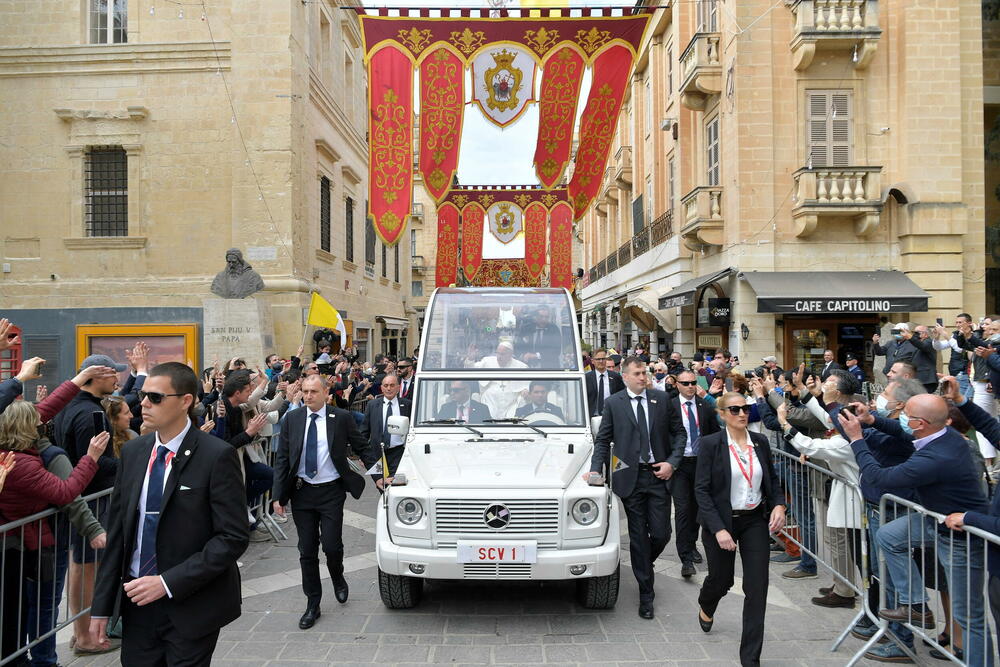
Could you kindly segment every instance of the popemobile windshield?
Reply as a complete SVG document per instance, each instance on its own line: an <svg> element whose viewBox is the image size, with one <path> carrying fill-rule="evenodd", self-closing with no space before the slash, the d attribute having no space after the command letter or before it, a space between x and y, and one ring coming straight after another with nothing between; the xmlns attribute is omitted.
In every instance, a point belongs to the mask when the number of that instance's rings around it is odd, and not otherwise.
<svg viewBox="0 0 1000 667"><path fill-rule="evenodd" d="M441 288L431 297L421 344L411 417L389 417L388 432L405 437L405 450L392 483L382 497L378 512L376 540L380 594L387 608L409 608L419 603L425 579L577 580L579 602L587 608L612 608L617 600L619 573L619 527L617 501L608 487L584 481L593 451L593 432L585 390L576 315L568 292L560 288Z"/></svg>

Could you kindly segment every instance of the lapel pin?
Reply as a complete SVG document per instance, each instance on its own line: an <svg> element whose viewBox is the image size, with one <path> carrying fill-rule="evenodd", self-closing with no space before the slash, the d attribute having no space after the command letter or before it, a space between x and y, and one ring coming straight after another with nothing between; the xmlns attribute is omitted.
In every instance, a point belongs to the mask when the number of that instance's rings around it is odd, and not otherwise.
<svg viewBox="0 0 1000 667"><path fill-rule="evenodd" d="M649 402L652 404L657 404L657 400L653 399L652 398Z"/></svg>
<svg viewBox="0 0 1000 667"><path fill-rule="evenodd" d="M191 453L190 450L185 450L184 455L186 456L190 456Z"/></svg>

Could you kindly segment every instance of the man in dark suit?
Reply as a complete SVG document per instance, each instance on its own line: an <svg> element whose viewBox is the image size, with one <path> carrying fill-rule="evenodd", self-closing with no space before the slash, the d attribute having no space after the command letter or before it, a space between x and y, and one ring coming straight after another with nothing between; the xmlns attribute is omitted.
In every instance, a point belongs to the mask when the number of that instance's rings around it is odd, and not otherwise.
<svg viewBox="0 0 1000 667"><path fill-rule="evenodd" d="M337 601L342 604L347 601L349 590L344 576L342 531L344 506L347 491L357 500L364 490L365 477L354 472L348 464L349 447L358 455L368 469L379 459L379 454L361 435L350 412L327 405L328 387L322 376L309 376L303 380L301 388L304 406L286 414L279 440L274 470L273 506L275 513L282 517L285 513L284 506L291 500L298 539L303 590L307 599L307 608L299 622L300 629L310 629L319 617L322 592L319 568L318 549L322 544ZM381 478L375 483L381 488Z"/></svg>
<svg viewBox="0 0 1000 667"><path fill-rule="evenodd" d="M670 490L675 506L676 549L682 564L681 575L686 578L694 575L696 571L694 564L702 562L702 555L697 551L698 521L698 507L694 489L696 477L700 437L720 431L714 407L714 398L703 398L697 395L697 377L694 372L686 370L677 375L678 397L671 399L680 414L686 433L683 457L672 478Z"/></svg>
<svg viewBox="0 0 1000 667"><path fill-rule="evenodd" d="M122 450L110 506L106 551L97 577L90 628L91 640L106 647L108 619L120 605L124 630L121 659L122 665L209 665L221 628L241 615L241 587L237 559L247 548L249 532L243 482L236 452L230 445L194 427L189 416L200 386L194 371L180 363L168 362L154 367L145 382L141 403L144 422L156 430L126 443Z"/></svg>
<svg viewBox="0 0 1000 667"><path fill-rule="evenodd" d="M529 398L530 402L526 405L519 408L515 411L515 417L527 417L534 414L550 414L556 417L561 421L565 421L564 414L561 408L547 401L549 390L549 386L546 382L535 381L530 384L529 393Z"/></svg>
<svg viewBox="0 0 1000 667"><path fill-rule="evenodd" d="M829 377L832 370L842 369L841 365L835 361L835 353L831 350L828 349L824 351L824 365L820 371L819 370L820 379L825 382Z"/></svg>
<svg viewBox="0 0 1000 667"><path fill-rule="evenodd" d="M382 383L382 395L373 399L368 402L364 419L361 424L361 433L375 453L379 453L384 449L390 477L394 474L404 451L404 438L398 435L390 435L387 429L387 417L398 416L410 417L412 402L400 396L400 385L396 375L389 374L384 377Z"/></svg>
<svg viewBox="0 0 1000 667"><path fill-rule="evenodd" d="M551 321L551 309L547 306L543 305L536 308L533 319L533 324L522 329L517 346L522 361L532 367L550 369L557 369L561 368L560 356L562 348L562 335L558 326Z"/></svg>
<svg viewBox="0 0 1000 667"><path fill-rule="evenodd" d="M450 400L441 406L436 415L436 419L456 419L465 423L480 424L492 417L489 408L484 404L470 399L471 391L469 382L462 380L452 380L450 384Z"/></svg>
<svg viewBox="0 0 1000 667"><path fill-rule="evenodd" d="M415 362L414 358L404 357L399 360L397 367L397 373L400 384L400 390L399 395L411 401L412 402L415 376Z"/></svg>
<svg viewBox="0 0 1000 667"><path fill-rule="evenodd" d="M613 394L625 389L621 375L613 370L608 370L608 355L605 348L596 348L593 353L591 360L595 369L585 374L587 397L591 416L599 416L603 414L604 401Z"/></svg>
<svg viewBox="0 0 1000 667"><path fill-rule="evenodd" d="M591 463L591 474L600 473L609 465L612 489L621 498L627 518L630 542L631 565L640 591L639 616L645 619L653 619L653 563L666 547L670 537L670 498L668 481L681 463L687 437L680 415L664 392L646 388L646 366L639 358L629 357L623 364L623 379L627 391L616 393L606 401Z"/></svg>

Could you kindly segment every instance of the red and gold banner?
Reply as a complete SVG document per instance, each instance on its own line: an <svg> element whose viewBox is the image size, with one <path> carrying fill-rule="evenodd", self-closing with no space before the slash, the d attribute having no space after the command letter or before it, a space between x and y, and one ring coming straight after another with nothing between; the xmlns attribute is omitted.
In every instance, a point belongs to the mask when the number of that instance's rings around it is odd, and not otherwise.
<svg viewBox="0 0 1000 667"><path fill-rule="evenodd" d="M436 201L440 201L448 192L457 169L461 136L464 105L464 66L460 58L447 48L441 47L434 50L420 65L420 87L421 95L420 118L420 170L426 189Z"/></svg>
<svg viewBox="0 0 1000 667"><path fill-rule="evenodd" d="M524 217L525 224L524 237L525 246L524 251L524 262L531 277L537 279L544 270L546 250L546 233L548 218L548 210L540 203L533 203L525 210Z"/></svg>
<svg viewBox="0 0 1000 667"><path fill-rule="evenodd" d="M475 277L483 261L483 230L485 214L485 210L477 204L471 204L462 209L462 262L465 278L471 282Z"/></svg>
<svg viewBox="0 0 1000 667"><path fill-rule="evenodd" d="M482 263L474 280L469 281L472 286L534 287L540 286L541 282L538 276L532 276L524 262L518 259L485 259Z"/></svg>
<svg viewBox="0 0 1000 667"><path fill-rule="evenodd" d="M435 287L446 287L457 283L458 250L460 211L452 204L446 203L437 210L438 228L437 253L436 261L435 282Z"/></svg>
<svg viewBox="0 0 1000 667"><path fill-rule="evenodd" d="M413 111L412 68L408 56L395 46L386 46L371 57L369 64L369 135L369 206L375 229L382 241L393 246L403 233L411 211L413 164Z"/></svg>
<svg viewBox="0 0 1000 667"><path fill-rule="evenodd" d="M563 202L555 206L550 212L551 227L550 234L550 286L557 287L573 288L572 260L572 236L573 210L568 203Z"/></svg>
<svg viewBox="0 0 1000 667"><path fill-rule="evenodd" d="M551 189L559 182L569 160L572 146L574 125L582 77L585 67L584 59L574 47L566 46L556 51L546 60L540 95L538 136L534 158L535 172L544 188Z"/></svg>
<svg viewBox="0 0 1000 667"><path fill-rule="evenodd" d="M632 55L626 47L615 45L606 50L594 61L592 81L588 101L580 120L580 141L575 160L573 177L568 187L569 197L573 204L575 220L582 217L599 190L632 65Z"/></svg>

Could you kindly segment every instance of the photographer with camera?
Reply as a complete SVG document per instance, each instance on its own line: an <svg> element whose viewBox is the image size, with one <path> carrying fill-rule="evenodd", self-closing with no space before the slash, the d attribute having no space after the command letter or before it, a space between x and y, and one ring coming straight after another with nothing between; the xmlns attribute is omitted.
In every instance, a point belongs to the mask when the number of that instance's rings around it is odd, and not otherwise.
<svg viewBox="0 0 1000 667"><path fill-rule="evenodd" d="M873 335L873 353L877 356L885 356L885 362L882 372L888 379L890 370L894 364L901 361L912 364L917 352L916 346L911 342L912 334L908 323L903 322L894 326L891 330L892 340L883 346L881 342L881 336L877 333Z"/></svg>

